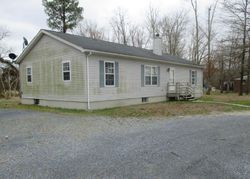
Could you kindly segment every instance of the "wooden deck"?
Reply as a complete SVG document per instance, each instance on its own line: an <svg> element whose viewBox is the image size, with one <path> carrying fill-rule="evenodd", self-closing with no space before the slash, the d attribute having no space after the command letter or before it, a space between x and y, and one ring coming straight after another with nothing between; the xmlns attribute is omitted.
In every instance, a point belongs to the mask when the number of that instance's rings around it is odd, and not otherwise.
<svg viewBox="0 0 250 179"><path fill-rule="evenodd" d="M167 88L167 97L170 98L175 98L177 100L184 100L193 99L194 97L194 90L190 84L191 83L185 82L178 82L174 83L168 83Z"/></svg>

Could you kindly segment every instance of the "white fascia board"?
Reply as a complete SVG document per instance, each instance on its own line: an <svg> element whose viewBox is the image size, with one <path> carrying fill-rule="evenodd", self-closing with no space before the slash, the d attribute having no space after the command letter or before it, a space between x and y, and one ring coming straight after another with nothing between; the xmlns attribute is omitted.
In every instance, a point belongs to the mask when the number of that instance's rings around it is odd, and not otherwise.
<svg viewBox="0 0 250 179"><path fill-rule="evenodd" d="M18 64L22 61L22 60L29 52L40 39L43 35L42 30L40 30L37 34L28 45L22 52L18 57L16 61Z"/></svg>

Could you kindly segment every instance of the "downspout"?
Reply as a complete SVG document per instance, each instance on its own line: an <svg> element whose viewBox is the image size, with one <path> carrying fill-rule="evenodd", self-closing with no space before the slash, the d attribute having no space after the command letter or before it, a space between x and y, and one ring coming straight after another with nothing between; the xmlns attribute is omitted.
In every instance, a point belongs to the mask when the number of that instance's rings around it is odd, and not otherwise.
<svg viewBox="0 0 250 179"><path fill-rule="evenodd" d="M86 58L86 71L87 85L87 110L90 110L90 90L89 75L89 56L93 55L92 54L92 52L87 51L85 52Z"/></svg>

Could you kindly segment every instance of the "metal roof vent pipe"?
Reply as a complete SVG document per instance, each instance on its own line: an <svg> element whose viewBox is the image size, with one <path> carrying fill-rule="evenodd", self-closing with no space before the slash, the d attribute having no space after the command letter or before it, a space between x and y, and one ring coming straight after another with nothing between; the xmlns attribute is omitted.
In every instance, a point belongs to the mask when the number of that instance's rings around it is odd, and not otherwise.
<svg viewBox="0 0 250 179"><path fill-rule="evenodd" d="M157 55L162 55L162 40L159 34L157 34L159 33L155 34L153 41L153 53Z"/></svg>

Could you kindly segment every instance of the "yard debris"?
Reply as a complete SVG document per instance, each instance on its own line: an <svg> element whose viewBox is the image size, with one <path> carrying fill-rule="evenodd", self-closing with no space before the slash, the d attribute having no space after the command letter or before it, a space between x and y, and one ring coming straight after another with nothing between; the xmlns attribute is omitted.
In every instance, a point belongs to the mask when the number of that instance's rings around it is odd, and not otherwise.
<svg viewBox="0 0 250 179"><path fill-rule="evenodd" d="M170 151L171 154L179 158L181 158L181 156L176 153L172 151L171 153Z"/></svg>

